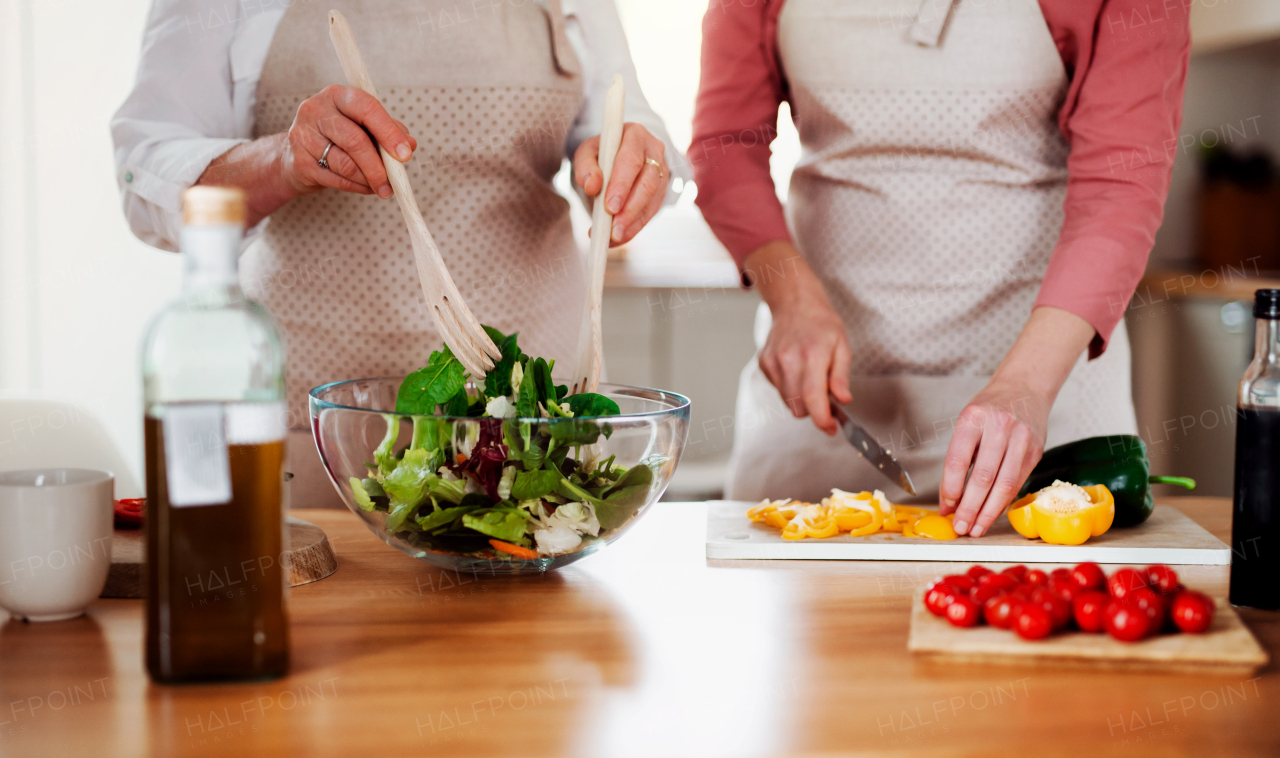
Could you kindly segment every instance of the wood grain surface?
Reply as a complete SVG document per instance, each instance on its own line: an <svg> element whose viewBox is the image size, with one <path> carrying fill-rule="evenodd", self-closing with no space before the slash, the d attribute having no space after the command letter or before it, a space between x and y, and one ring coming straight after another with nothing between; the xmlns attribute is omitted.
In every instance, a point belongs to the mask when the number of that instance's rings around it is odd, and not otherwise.
<svg viewBox="0 0 1280 758"><path fill-rule="evenodd" d="M287 523L289 534L290 585L297 586L326 578L337 570L337 562L324 531L314 524L290 516ZM101 594L102 598L142 598L142 570L145 559L145 531L141 529L115 529L112 543L112 561L106 584Z"/></svg>
<svg viewBox="0 0 1280 758"><path fill-rule="evenodd" d="M803 561L709 561L704 558L705 504L658 503L614 547L542 578L459 575L425 565L384 545L347 512L294 512L324 529L338 557L339 571L324 581L297 587L290 593L292 672L272 682L165 687L149 684L142 667L142 602L98 599L82 619L48 624L0 623L0 755L5 756L600 756L729 756L883 754L959 755L1280 756L1280 681L1274 661L1253 677L1082 671L1055 667L966 665L919 660L907 650L912 595L955 564ZM1183 499L1173 503L1220 538L1228 536L1230 511L1227 500ZM1222 597L1227 589L1227 566L1191 566L1179 569L1186 583ZM1245 610L1241 616L1273 658L1280 640L1279 614Z"/></svg>
<svg viewBox="0 0 1280 758"><path fill-rule="evenodd" d="M706 554L711 559L838 560L1070 563L1089 561L1109 563L1230 564L1230 547L1173 507L1158 506L1149 519L1137 528L1115 528L1078 546L1051 545L1038 540L1029 540L1017 533L1003 515L981 539L960 538L946 541L903 537L900 533L884 532L855 537L845 534L824 539L784 540L779 529L751 521L745 514L755 503L726 501L708 503Z"/></svg>

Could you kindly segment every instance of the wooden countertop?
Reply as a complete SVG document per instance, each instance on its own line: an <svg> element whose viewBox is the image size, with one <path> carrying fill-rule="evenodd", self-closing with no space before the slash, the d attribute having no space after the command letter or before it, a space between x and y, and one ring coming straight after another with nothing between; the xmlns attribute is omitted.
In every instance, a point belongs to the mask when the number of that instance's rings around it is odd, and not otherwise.
<svg viewBox="0 0 1280 758"><path fill-rule="evenodd" d="M530 578L459 576L422 564L380 543L349 512L296 511L326 530L338 556L337 574L291 592L293 671L286 679L266 683L165 687L149 684L142 667L142 601L99 599L82 619L36 626L5 619L0 628L0 756L282 755L458 756L721 756L902 752L936 755L1119 754L1130 755L1280 755L1280 680L1274 662L1255 680L1031 668L929 664L912 660L906 649L911 591L956 564L793 562L708 563L703 554L705 505L662 502L616 545L558 573ZM1228 536L1230 513L1226 499L1168 499L1223 539ZM1280 613L1245 611L1242 615L1274 659L1280 647ZM1221 596L1227 588L1228 567L1180 567L1185 583Z"/></svg>

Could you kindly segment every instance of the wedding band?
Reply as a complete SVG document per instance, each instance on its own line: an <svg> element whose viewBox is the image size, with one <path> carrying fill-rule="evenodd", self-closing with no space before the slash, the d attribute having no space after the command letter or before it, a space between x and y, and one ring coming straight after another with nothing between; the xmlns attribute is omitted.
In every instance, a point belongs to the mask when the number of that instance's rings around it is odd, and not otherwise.
<svg viewBox="0 0 1280 758"><path fill-rule="evenodd" d="M335 144L331 141L326 147L318 161L318 165L322 168L328 170L330 167L327 160L327 156L330 150Z"/></svg>
<svg viewBox="0 0 1280 758"><path fill-rule="evenodd" d="M646 157L645 164L653 165L659 172L659 176L660 180L665 179L665 173L660 163L654 159L650 157Z"/></svg>

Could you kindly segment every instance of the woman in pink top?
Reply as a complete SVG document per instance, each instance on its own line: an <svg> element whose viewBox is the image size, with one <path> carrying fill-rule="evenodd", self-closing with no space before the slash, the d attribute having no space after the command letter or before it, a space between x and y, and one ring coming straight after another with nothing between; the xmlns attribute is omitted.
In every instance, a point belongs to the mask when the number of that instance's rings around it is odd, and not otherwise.
<svg viewBox="0 0 1280 758"><path fill-rule="evenodd" d="M729 496L819 498L832 486L859 490L885 486L836 433L828 394L849 408L913 474L923 497L937 496L959 532L979 536L989 529L1049 445L1093 435L1135 433L1123 313L1143 271L1161 216L1173 160L1189 46L1186 2L1175 0L712 0L704 21L702 77L689 156L695 167L699 208L765 302L757 327L759 358L742 372ZM769 175L769 159L778 106L789 101L804 151L791 180L786 216Z"/></svg>

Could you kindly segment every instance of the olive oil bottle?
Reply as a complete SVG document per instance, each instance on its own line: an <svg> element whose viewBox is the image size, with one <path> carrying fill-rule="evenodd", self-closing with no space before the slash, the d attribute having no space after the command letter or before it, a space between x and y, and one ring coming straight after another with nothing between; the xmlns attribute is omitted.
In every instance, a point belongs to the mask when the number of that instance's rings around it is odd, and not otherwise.
<svg viewBox="0 0 1280 758"><path fill-rule="evenodd" d="M182 296L153 319L143 345L144 417L146 472L146 665L151 678L162 682L268 678L284 674L288 665L287 582L284 529L283 474L286 423L283 380L284 348L276 326L264 309L246 299L238 283L237 264L245 221L245 198L239 189L195 186L184 193L184 226L181 236L184 276Z"/></svg>

